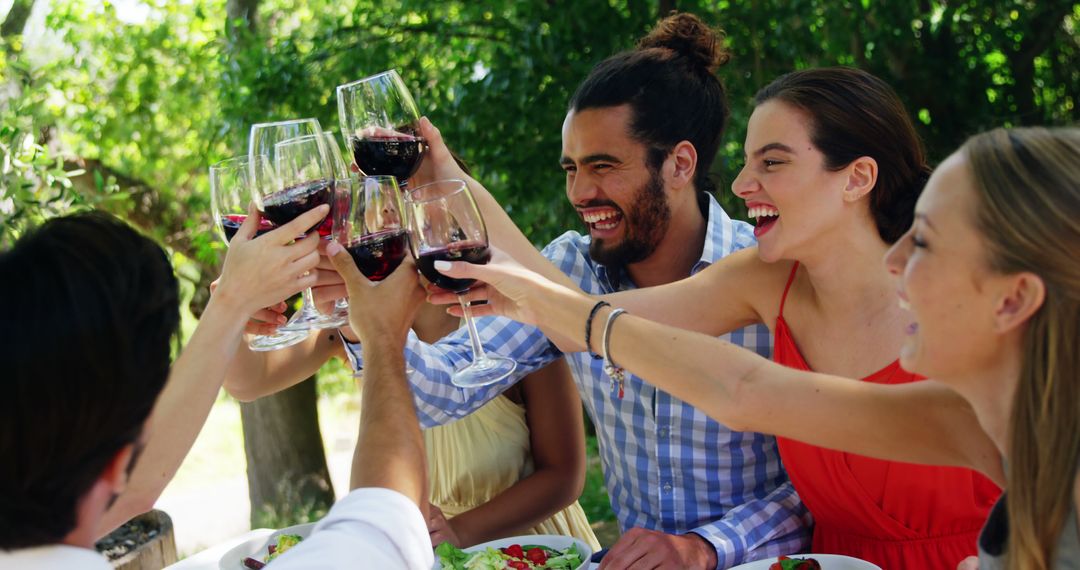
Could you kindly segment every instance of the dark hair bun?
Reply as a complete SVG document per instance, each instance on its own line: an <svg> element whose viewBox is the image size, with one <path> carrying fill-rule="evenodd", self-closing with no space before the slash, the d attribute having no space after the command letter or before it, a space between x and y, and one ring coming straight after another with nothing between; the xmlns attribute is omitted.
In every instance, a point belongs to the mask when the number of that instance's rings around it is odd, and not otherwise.
<svg viewBox="0 0 1080 570"><path fill-rule="evenodd" d="M730 59L729 53L723 46L724 35L722 31L712 29L694 14L673 12L671 15L659 21L652 31L638 42L638 49L657 48L667 48L692 60L712 73Z"/></svg>

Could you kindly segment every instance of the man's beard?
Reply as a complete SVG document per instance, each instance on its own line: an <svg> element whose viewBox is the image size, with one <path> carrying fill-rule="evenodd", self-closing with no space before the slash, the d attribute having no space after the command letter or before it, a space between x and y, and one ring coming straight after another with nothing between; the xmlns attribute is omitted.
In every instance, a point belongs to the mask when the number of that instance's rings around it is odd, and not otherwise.
<svg viewBox="0 0 1080 570"><path fill-rule="evenodd" d="M593 239L590 246L590 257L598 263L610 267L621 267L644 260L652 254L667 231L671 216L659 170L650 169L650 179L635 192L630 212L623 214L623 221L626 225L623 239L616 245L606 247L603 239Z"/></svg>

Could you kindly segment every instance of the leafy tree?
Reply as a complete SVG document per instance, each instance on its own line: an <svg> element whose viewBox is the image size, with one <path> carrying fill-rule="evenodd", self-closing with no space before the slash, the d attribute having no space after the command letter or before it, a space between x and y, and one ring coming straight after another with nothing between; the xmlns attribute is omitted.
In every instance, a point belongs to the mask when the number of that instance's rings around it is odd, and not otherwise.
<svg viewBox="0 0 1080 570"><path fill-rule="evenodd" d="M133 20L106 1L53 0L48 22L59 56L49 63L31 63L20 36L34 0L15 0L0 30L0 247L39 219L75 207L104 207L136 223L193 265L195 313L205 302L206 283L217 274L218 245L211 232L206 167L216 160L242 152L252 122L304 116L316 116L326 128L337 128L335 85L389 68L398 68L426 112L536 244L580 223L564 200L562 174L557 165L561 126L571 92L594 64L610 54L628 47L671 8L695 12L725 30L734 59L719 72L728 87L734 116L713 170L723 188L737 174L752 94L781 73L810 66L851 65L871 71L895 86L916 120L934 160L940 160L972 133L998 125L1075 124L1080 86L1078 23L1080 3L1063 0L908 0L888 3L865 0L529 0L346 0L193 0L182 3L151 0L145 21ZM724 190L719 199L736 215L744 212L741 203Z"/></svg>

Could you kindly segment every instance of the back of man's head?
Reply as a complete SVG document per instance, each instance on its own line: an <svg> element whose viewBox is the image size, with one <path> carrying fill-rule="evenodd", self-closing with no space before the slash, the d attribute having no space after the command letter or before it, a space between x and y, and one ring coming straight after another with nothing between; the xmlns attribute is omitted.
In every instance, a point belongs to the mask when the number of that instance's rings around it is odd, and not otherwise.
<svg viewBox="0 0 1080 570"><path fill-rule="evenodd" d="M684 140L694 145L698 155L694 184L699 192L714 192L715 186L708 174L718 148L729 113L725 90L714 72L730 58L723 47L723 33L712 29L693 14L676 13L660 21L651 32L640 40L636 49L611 56L594 67L570 100L570 110L577 111L630 104L633 114L630 135L648 147L649 168L658 169L675 145Z"/></svg>
<svg viewBox="0 0 1080 570"><path fill-rule="evenodd" d="M0 331L0 462L0 549L11 549L57 543L76 527L76 507L119 450L136 441L168 374L171 342L178 327L178 287L170 264L162 248L117 218L101 213L84 213L50 220L18 241L11 250L0 254L0 299L4 299L4 323Z"/></svg>

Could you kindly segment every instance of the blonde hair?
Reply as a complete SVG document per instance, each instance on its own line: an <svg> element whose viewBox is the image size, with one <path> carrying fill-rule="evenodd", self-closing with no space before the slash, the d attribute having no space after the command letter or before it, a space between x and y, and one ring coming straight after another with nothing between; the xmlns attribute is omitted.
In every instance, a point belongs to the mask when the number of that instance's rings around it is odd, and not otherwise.
<svg viewBox="0 0 1080 570"><path fill-rule="evenodd" d="M1008 130L1000 129L974 136L961 149L970 164L978 196L977 223L988 244L990 267L1004 274L1030 272L1041 277L1046 291L1044 303L1031 318L1024 334L1024 360L1011 414L1007 473L1009 533L1005 567L1023 569L1047 569L1053 564L1056 547L1073 504L1073 493L1080 456L1080 261L1076 258L1080 252L1080 129L1025 128Z"/></svg>

